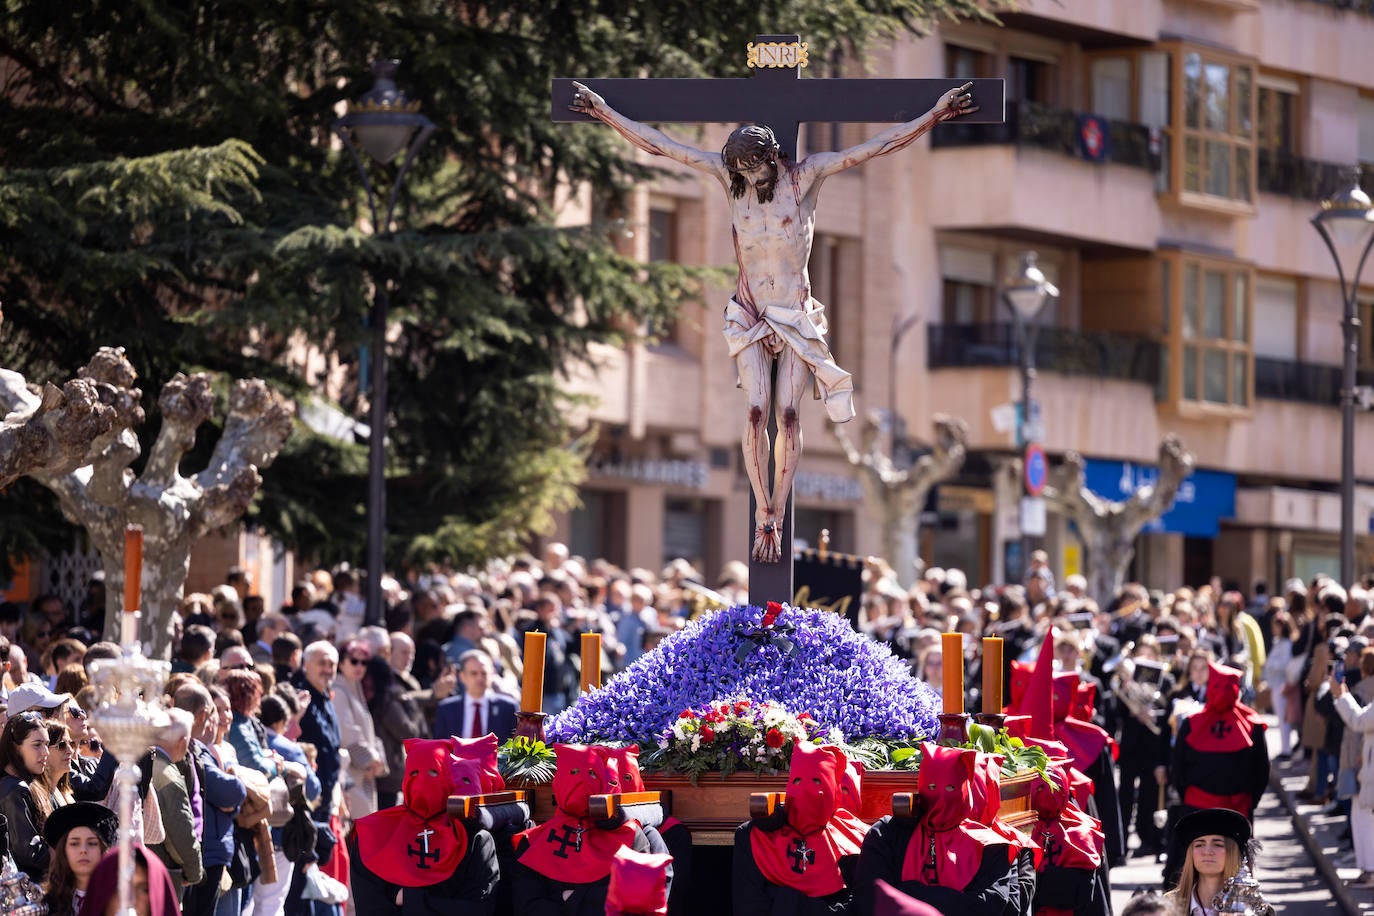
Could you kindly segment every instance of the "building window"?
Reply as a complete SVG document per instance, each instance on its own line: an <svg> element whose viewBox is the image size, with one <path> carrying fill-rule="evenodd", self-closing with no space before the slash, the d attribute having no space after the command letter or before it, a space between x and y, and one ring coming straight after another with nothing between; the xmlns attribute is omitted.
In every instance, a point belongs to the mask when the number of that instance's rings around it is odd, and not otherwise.
<svg viewBox="0 0 1374 916"><path fill-rule="evenodd" d="M1297 153L1297 86L1261 74L1258 95L1256 145L1263 150L1292 155Z"/></svg>
<svg viewBox="0 0 1374 916"><path fill-rule="evenodd" d="M1178 65L1181 70L1181 123L1172 140L1181 167L1181 185L1172 189L1185 195L1196 195L1248 204L1254 199L1255 163L1254 125L1255 117L1254 66L1239 59L1192 47L1182 47L1178 55Z"/></svg>
<svg viewBox="0 0 1374 916"><path fill-rule="evenodd" d="M1364 370L1374 370L1374 297L1361 299L1358 303L1358 314L1361 320L1358 343L1358 366Z"/></svg>
<svg viewBox="0 0 1374 916"><path fill-rule="evenodd" d="M652 263L679 262L678 239L678 216L675 206L651 205L648 218L648 261ZM651 343L661 344L678 342L678 321L675 314L655 319L645 326L645 335Z"/></svg>
<svg viewBox="0 0 1374 916"><path fill-rule="evenodd" d="M1006 97L1008 101L1026 101L1045 104L1049 102L1051 65L1042 61L1012 56L1008 60L1006 75Z"/></svg>
<svg viewBox="0 0 1374 916"><path fill-rule="evenodd" d="M957 45L947 44L945 48L946 78L966 80L985 77L990 67L991 56L985 52Z"/></svg>
<svg viewBox="0 0 1374 916"><path fill-rule="evenodd" d="M1254 280L1252 268L1233 262L1182 254L1168 256L1163 265L1164 307L1171 313L1162 326L1169 355L1166 364L1175 375L1168 380L1169 388L1178 404L1248 410L1253 400L1253 348Z"/></svg>
<svg viewBox="0 0 1374 916"><path fill-rule="evenodd" d="M1368 167L1374 167L1374 96L1368 95L1362 95L1359 100L1358 151L1359 161Z"/></svg>

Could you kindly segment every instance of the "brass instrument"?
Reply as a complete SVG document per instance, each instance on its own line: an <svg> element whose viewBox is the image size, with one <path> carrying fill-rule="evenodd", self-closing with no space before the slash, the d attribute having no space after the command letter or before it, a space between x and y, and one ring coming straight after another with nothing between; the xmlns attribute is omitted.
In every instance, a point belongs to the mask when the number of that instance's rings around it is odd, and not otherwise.
<svg viewBox="0 0 1374 916"><path fill-rule="evenodd" d="M688 619L695 619L707 611L725 609L731 607L731 602L722 594L690 580L683 583L682 588L687 598L689 609Z"/></svg>
<svg viewBox="0 0 1374 916"><path fill-rule="evenodd" d="M1161 728L1154 722L1153 709L1160 696L1158 685L1138 682L1135 678L1137 663L1131 656L1135 644L1128 643L1123 649L1111 677L1111 689L1136 719L1148 728L1153 735L1161 735Z"/></svg>

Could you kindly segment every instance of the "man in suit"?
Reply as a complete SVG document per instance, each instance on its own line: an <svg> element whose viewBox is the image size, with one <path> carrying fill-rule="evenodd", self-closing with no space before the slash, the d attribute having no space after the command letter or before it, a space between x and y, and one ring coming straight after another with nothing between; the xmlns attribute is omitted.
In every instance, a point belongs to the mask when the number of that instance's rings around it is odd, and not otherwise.
<svg viewBox="0 0 1374 916"><path fill-rule="evenodd" d="M435 737L479 737L491 732L502 743L513 735L516 723L516 705L513 700L489 690L495 668L486 653L478 649L466 651L459 659L459 679L463 687L462 693L444 700L437 706L433 733Z"/></svg>

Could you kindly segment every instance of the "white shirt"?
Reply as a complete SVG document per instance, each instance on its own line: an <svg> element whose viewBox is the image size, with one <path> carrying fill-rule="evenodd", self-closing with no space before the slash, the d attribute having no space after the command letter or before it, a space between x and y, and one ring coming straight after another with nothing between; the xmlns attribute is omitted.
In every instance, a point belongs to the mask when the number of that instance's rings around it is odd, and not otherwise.
<svg viewBox="0 0 1374 916"><path fill-rule="evenodd" d="M465 693L465 704L462 734L458 737L467 737L473 735L474 715L478 709L481 713L481 734L484 735L491 731L489 694L485 694L479 698L475 698Z"/></svg>

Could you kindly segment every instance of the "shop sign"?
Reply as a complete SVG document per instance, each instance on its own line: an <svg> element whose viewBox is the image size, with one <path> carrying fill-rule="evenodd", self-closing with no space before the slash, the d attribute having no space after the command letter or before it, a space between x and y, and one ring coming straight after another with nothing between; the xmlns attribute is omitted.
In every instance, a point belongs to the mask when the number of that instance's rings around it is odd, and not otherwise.
<svg viewBox="0 0 1374 916"><path fill-rule="evenodd" d="M1221 520L1234 519L1236 510L1236 476L1228 473L1206 470L1194 470L1192 474L1180 484L1174 504L1169 511L1146 526L1144 531L1154 533L1170 533L1201 537L1216 537ZM1143 486L1156 485L1159 475L1159 467L1131 462L1110 461L1088 458L1085 467L1085 479L1089 490L1101 497L1115 501L1128 499Z"/></svg>

